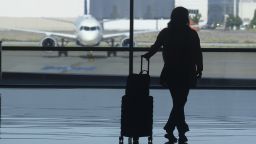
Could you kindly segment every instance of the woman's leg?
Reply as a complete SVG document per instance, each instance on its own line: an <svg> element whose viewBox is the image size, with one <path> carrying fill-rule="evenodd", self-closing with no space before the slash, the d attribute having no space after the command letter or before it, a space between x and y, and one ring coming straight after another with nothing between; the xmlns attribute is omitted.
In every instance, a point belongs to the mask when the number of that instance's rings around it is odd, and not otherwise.
<svg viewBox="0 0 256 144"><path fill-rule="evenodd" d="M188 131L188 125L186 124L185 117L184 108L187 101L187 97L189 92L189 89L187 88L177 87L179 88L170 88L171 96L172 94L173 107L168 120L164 128L166 130L172 131L176 128L174 127L177 126L178 130Z"/></svg>
<svg viewBox="0 0 256 144"><path fill-rule="evenodd" d="M176 102L175 106L177 114L177 127L179 132L187 132L189 129L185 119L185 111L184 113L185 104L186 104L189 91L189 89L187 88L179 88L176 93L177 95L175 99L176 99L175 102Z"/></svg>
<svg viewBox="0 0 256 144"><path fill-rule="evenodd" d="M184 111L185 105L187 101L187 97L189 92L189 88L181 87L179 87L172 91L173 98L174 102L174 108L175 114L176 124L179 134L179 142L182 143L187 141L187 136L186 138L185 134L188 130L189 132L189 128L186 122L185 117L185 113Z"/></svg>
<svg viewBox="0 0 256 144"><path fill-rule="evenodd" d="M176 117L175 114L176 113L175 110L174 106L175 104L174 99L172 94L172 90L173 89L169 88L172 98L173 106L171 111L167 122L165 126L164 125L164 129L165 129L167 133L172 133L174 130L176 125L175 118Z"/></svg>
<svg viewBox="0 0 256 144"><path fill-rule="evenodd" d="M172 94L171 94L172 98L173 106L171 111L167 122L165 126L164 125L164 130L166 130L167 134L165 135L165 139L166 137L169 141L173 142L177 142L177 138L174 136L173 132L175 129L176 124L177 126L175 116L176 114L174 106L174 100ZM172 93L171 90L173 89L168 89L171 91L169 92Z"/></svg>

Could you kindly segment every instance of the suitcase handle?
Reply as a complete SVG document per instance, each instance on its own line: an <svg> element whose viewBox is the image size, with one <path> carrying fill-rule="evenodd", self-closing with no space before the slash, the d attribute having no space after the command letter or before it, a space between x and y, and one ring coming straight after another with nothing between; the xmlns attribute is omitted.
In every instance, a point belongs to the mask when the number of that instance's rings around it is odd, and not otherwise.
<svg viewBox="0 0 256 144"><path fill-rule="evenodd" d="M143 70L143 58L145 57L141 56L141 69L140 74L143 74L143 72L146 72L146 74L150 74L149 73L150 62L149 59L144 58L147 60L147 70Z"/></svg>

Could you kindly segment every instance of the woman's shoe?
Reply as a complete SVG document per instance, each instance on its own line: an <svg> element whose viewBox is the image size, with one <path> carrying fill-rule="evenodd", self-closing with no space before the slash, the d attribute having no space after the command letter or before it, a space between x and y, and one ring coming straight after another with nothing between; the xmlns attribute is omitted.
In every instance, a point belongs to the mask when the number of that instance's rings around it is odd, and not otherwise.
<svg viewBox="0 0 256 144"><path fill-rule="evenodd" d="M169 140L169 143L176 143L178 141L176 137L172 134L166 134L163 136Z"/></svg>
<svg viewBox="0 0 256 144"><path fill-rule="evenodd" d="M138 137L134 137L133 140L133 144L139 144L139 138Z"/></svg>
<svg viewBox="0 0 256 144"><path fill-rule="evenodd" d="M188 141L187 137L184 135L179 135L179 144L186 144Z"/></svg>

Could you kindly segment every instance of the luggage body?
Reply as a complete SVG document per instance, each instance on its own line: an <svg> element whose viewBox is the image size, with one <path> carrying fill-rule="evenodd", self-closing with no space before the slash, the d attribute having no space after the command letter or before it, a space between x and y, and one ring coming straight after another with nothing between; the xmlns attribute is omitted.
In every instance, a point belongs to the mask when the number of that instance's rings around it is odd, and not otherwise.
<svg viewBox="0 0 256 144"><path fill-rule="evenodd" d="M121 116L121 136L132 137L141 137L152 136L153 120L153 98L152 96L148 96L143 98L134 98L126 95L122 97Z"/></svg>
<svg viewBox="0 0 256 144"><path fill-rule="evenodd" d="M149 74L145 74L139 73L141 74L132 74L128 76L126 86L125 94L130 97L142 97L149 96L149 90L150 78Z"/></svg>
<svg viewBox="0 0 256 144"><path fill-rule="evenodd" d="M143 74L142 65L140 74L135 74L129 75L127 79L127 83L125 92L126 94L122 97L121 112L121 135L119 138L119 143L122 144L123 142L123 137L129 137L129 142L131 142L131 138L133 138L134 142L134 143L138 142L139 137L148 137L148 142L152 144L152 140L153 118L153 97L149 95L149 90L150 78L148 69L146 74ZM142 57L141 60L141 65L143 64L142 61Z"/></svg>

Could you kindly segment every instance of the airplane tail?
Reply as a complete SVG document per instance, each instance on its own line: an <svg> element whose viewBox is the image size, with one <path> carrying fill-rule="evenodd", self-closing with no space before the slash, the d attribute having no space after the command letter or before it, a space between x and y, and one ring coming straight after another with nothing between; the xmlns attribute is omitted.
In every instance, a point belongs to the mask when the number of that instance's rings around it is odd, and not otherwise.
<svg viewBox="0 0 256 144"><path fill-rule="evenodd" d="M86 15L90 15L90 0L85 0L86 9L85 14Z"/></svg>

